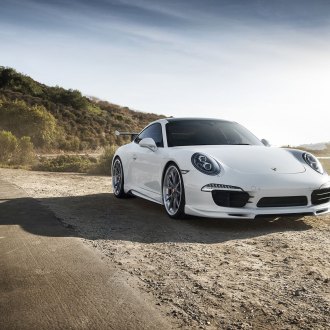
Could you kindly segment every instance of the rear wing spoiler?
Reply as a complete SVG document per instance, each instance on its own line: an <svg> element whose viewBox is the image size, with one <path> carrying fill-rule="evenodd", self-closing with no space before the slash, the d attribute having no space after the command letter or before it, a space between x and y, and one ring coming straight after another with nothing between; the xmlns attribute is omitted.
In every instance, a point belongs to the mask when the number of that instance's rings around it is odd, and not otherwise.
<svg viewBox="0 0 330 330"><path fill-rule="evenodd" d="M116 136L127 136L127 135L131 137L131 140L132 142L139 133L127 132L120 132L116 130L115 133Z"/></svg>

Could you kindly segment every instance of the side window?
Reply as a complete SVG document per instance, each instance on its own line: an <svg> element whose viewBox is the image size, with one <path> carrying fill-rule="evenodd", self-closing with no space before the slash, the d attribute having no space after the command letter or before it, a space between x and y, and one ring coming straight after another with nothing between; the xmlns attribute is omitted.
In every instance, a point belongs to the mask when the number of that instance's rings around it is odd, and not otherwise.
<svg viewBox="0 0 330 330"><path fill-rule="evenodd" d="M160 123L156 123L148 127L139 134L134 141L135 143L139 143L143 138L152 138L155 142L157 146L158 147L162 147L164 146L163 141L162 131L162 127Z"/></svg>

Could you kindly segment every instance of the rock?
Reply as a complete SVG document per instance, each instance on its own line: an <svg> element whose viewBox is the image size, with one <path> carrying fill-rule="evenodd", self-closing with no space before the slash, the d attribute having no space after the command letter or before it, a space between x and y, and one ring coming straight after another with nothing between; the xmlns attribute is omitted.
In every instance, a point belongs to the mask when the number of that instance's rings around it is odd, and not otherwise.
<svg viewBox="0 0 330 330"><path fill-rule="evenodd" d="M300 296L300 290L295 290L293 293L294 296Z"/></svg>

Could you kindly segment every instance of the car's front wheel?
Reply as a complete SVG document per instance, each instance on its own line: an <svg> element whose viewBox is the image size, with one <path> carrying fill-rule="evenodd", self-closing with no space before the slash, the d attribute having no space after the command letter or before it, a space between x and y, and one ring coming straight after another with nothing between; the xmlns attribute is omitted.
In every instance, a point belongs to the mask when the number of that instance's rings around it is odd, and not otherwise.
<svg viewBox="0 0 330 330"><path fill-rule="evenodd" d="M123 170L122 163L119 157L118 157L114 160L112 168L112 183L113 191L114 195L118 198L125 198L127 195L124 190L124 174Z"/></svg>
<svg viewBox="0 0 330 330"><path fill-rule="evenodd" d="M184 216L185 196L184 187L181 173L178 167L174 164L170 164L167 168L164 175L163 182L163 202L166 211L168 215L172 218L181 218Z"/></svg>

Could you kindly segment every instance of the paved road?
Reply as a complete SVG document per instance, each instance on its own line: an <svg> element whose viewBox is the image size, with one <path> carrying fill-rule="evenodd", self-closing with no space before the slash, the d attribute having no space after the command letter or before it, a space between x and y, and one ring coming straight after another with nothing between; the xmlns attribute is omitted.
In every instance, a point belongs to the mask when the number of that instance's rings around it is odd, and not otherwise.
<svg viewBox="0 0 330 330"><path fill-rule="evenodd" d="M167 321L139 291L129 286L125 280L125 274L115 270L108 261L102 259L100 254L87 246L68 228L63 227L53 213L35 200L28 198L24 192L15 186L0 180L0 329L168 329L172 328Z"/></svg>

